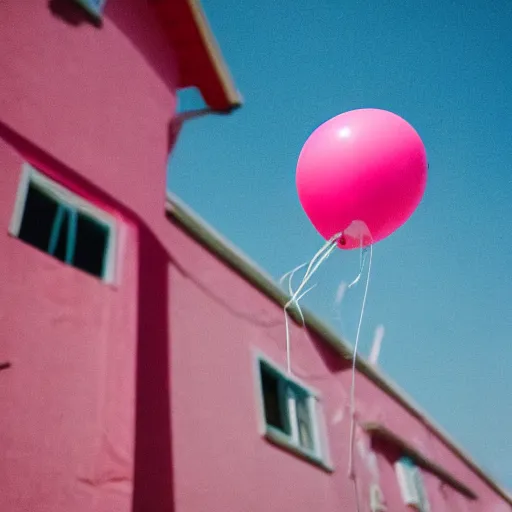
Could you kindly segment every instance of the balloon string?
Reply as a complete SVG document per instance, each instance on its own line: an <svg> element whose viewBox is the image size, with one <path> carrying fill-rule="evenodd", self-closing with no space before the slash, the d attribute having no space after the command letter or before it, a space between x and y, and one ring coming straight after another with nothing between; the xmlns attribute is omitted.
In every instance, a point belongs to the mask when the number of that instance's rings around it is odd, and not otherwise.
<svg viewBox="0 0 512 512"><path fill-rule="evenodd" d="M287 308L285 305L284 312L285 317L286 339L287 365L287 370L290 375L291 373L291 349L290 351L291 338L289 320L288 311L287 313ZM315 284L302 293L295 301L296 308L301 319L302 326L304 326L305 322L303 314L299 302L304 296L316 286Z"/></svg>
<svg viewBox="0 0 512 512"><path fill-rule="evenodd" d="M299 270L309 264L306 262L296 267L282 276L279 282L282 284L284 280L288 277L288 286L289 296L291 297L294 295L292 286L292 282L294 274ZM286 340L287 362L287 366L290 372L291 365L290 356L290 332L289 319L287 313L286 306L284 310L285 318ZM296 304L303 326L304 324L304 318L299 303L300 298L304 296L311 288L309 288L297 299Z"/></svg>
<svg viewBox="0 0 512 512"><path fill-rule="evenodd" d="M349 463L348 474L351 479L355 481L354 463L353 459L354 451L355 412L355 388L356 366L357 351L358 347L361 329L366 303L370 279L371 273L373 250L373 246L369 245L369 261L368 270L365 288L361 310L353 353L352 362L351 388L350 393L350 413L351 417L349 445ZM362 258L362 266L364 266L364 258ZM360 279L357 277L356 282Z"/></svg>
<svg viewBox="0 0 512 512"><path fill-rule="evenodd" d="M324 262L336 247L339 238L343 235L339 234L334 236L324 244L324 246L317 252L309 263L307 270L299 287L293 294L285 307L287 307L296 302L297 297L312 276L318 269L320 265ZM295 271L306 265L304 264L296 268Z"/></svg>
<svg viewBox="0 0 512 512"><path fill-rule="evenodd" d="M360 280L364 269L364 265L365 265L368 248L363 248L365 249L361 249L360 263L360 267L359 272L356 278L349 284L347 288L349 289L356 285Z"/></svg>
<svg viewBox="0 0 512 512"><path fill-rule="evenodd" d="M357 480L354 475L353 481L354 491L354 492L356 504L356 512L360 512L360 507L359 492L357 482Z"/></svg>
<svg viewBox="0 0 512 512"><path fill-rule="evenodd" d="M321 265L330 255L335 249L342 235L341 233L334 236L324 244L324 245L313 257L309 263L304 263L286 274L281 278L280 282L283 282L286 277L289 277L288 286L290 298L283 308L285 319L286 341L287 369L288 374L291 374L291 337L288 310L291 306L295 307L301 319L302 325L304 325L304 317L299 302L315 285L303 291L305 286ZM307 265L307 269L298 288L294 292L292 286L292 280L295 273Z"/></svg>

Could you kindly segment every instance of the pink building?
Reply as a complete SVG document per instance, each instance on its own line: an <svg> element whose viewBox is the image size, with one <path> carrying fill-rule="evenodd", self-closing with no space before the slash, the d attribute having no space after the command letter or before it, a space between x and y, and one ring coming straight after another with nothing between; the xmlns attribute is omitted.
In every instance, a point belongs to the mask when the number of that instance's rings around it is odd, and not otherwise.
<svg viewBox="0 0 512 512"><path fill-rule="evenodd" d="M175 116L176 90L194 85L202 92L208 112L229 112L241 103L197 0L107 0L4 0L1 7L0 141L1 189L0 313L2 320L0 343L0 510L8 512L128 512L279 511L314 512L356 511L404 511L511 512L512 499L399 390L363 359L357 362L355 481L348 478L350 349L315 318L306 314L307 331L293 325L293 378L284 373L283 306L287 299L275 284L176 199L165 195L166 163L184 117Z"/></svg>

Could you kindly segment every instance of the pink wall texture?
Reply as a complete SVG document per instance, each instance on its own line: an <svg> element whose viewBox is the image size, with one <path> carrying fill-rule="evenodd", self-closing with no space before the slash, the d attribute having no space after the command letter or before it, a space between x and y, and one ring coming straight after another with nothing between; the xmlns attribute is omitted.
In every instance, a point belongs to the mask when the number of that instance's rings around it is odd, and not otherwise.
<svg viewBox="0 0 512 512"><path fill-rule="evenodd" d="M174 90L175 74L171 50L146 0L113 1L107 3L103 29L97 29L80 17L80 9L68 0L26 0L20 3L15 0L3 0L2 5L2 26L0 32L0 45L3 50L0 56L0 109L2 122L31 141L43 150L54 156L109 194L117 197L135 211L161 219L162 204L154 198L164 198L166 178L165 169L168 153L168 124L173 115L175 104Z"/></svg>
<svg viewBox="0 0 512 512"><path fill-rule="evenodd" d="M0 362L7 361L13 366L0 372L0 445L4 447L0 461L0 511L83 511L173 510L169 385L166 275L169 257L158 240L168 229L164 208L167 158L170 144L169 127L175 107L173 55L146 0L109 1L101 30L89 24L76 6L66 0L4 1L1 7L0 54L0 224L2 228L0 259L0 313L1 319ZM117 216L119 226L118 285L108 286L7 235L23 162L28 160L60 184Z"/></svg>
<svg viewBox="0 0 512 512"><path fill-rule="evenodd" d="M358 427L355 454L357 490L347 476L349 423L348 406L350 365L322 341L293 326L293 369L296 376L319 391L325 414L333 471L328 471L268 442L262 435L254 359L256 350L285 367L284 321L281 308L165 218L165 167L169 146L169 124L175 107L173 58L145 0L109 1L103 28L99 30L82 20L65 1L6 0L2 3L0 99L0 317L0 359L13 365L0 373L0 447L0 510L12 512L127 511L143 512L262 511L330 512L356 509L356 489L362 510L369 511L369 483L379 479L389 511L405 511L392 465L400 453L390 445L374 442ZM111 286L62 263L8 235L22 164L27 160L56 181L117 217L121 241L118 253L118 282ZM377 421L393 429L475 491L479 499L472 502L428 473L424 477L432 511L503 512L512 509L451 451L438 437L366 377L357 376L358 422Z"/></svg>

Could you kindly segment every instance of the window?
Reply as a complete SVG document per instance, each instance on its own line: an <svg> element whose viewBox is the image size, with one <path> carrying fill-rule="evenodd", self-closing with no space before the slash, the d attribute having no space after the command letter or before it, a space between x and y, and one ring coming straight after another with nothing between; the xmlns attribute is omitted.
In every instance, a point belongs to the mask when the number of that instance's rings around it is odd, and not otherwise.
<svg viewBox="0 0 512 512"><path fill-rule="evenodd" d="M90 14L96 18L100 18L102 16L103 10L107 0L73 0L80 5Z"/></svg>
<svg viewBox="0 0 512 512"><path fill-rule="evenodd" d="M405 504L415 507L420 512L429 512L429 505L420 471L419 469L409 457L403 457L395 463L395 469L402 497Z"/></svg>
<svg viewBox="0 0 512 512"><path fill-rule="evenodd" d="M327 459L327 447L324 422L320 404L316 394L285 374L275 366L262 358L258 358L258 372L261 397L262 415L265 436L272 441L290 449L325 468L330 469Z"/></svg>
<svg viewBox="0 0 512 512"><path fill-rule="evenodd" d="M116 229L114 219L100 210L95 208L80 198L41 174L30 166L26 165L23 172L19 188L17 201L10 229L11 234L31 245L76 268L109 282L113 282L113 267Z"/></svg>

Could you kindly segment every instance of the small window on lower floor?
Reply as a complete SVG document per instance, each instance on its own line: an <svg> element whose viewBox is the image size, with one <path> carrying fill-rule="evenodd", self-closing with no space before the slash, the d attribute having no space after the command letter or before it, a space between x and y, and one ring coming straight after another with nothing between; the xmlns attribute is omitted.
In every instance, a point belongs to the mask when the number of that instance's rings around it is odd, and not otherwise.
<svg viewBox="0 0 512 512"><path fill-rule="evenodd" d="M395 464L395 469L402 498L406 505L414 507L420 512L429 512L430 508L420 470L409 457L401 457Z"/></svg>
<svg viewBox="0 0 512 512"><path fill-rule="evenodd" d="M12 234L27 243L70 265L109 282L113 280L113 267L116 232L114 219L27 165L24 169L10 230Z"/></svg>
<svg viewBox="0 0 512 512"><path fill-rule="evenodd" d="M327 448L325 426L319 401L317 396L307 388L288 376L272 364L262 359L258 359L258 369L259 375L263 418L265 423L265 433L268 438L297 452L316 462L320 462L328 466L327 457Z"/></svg>

